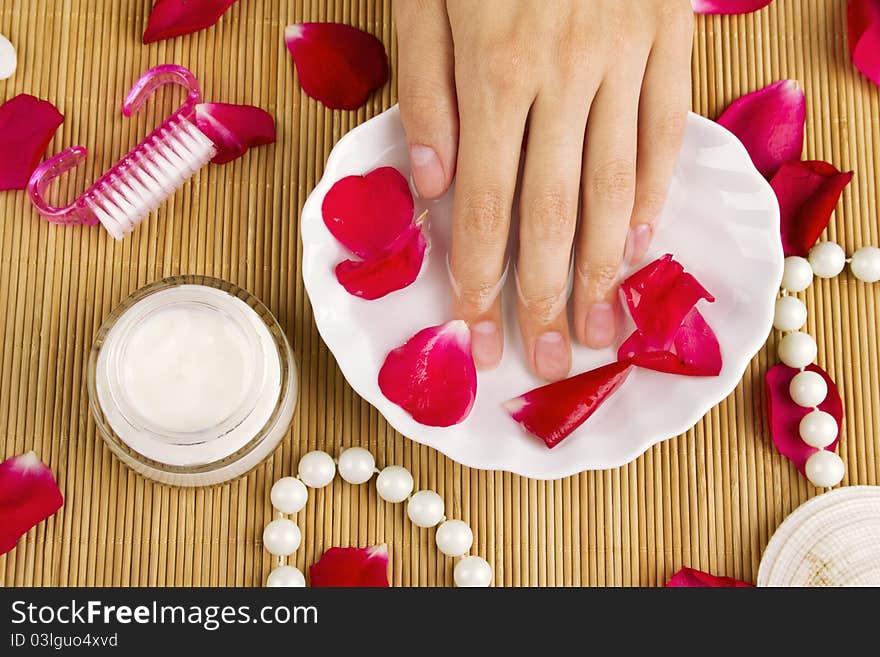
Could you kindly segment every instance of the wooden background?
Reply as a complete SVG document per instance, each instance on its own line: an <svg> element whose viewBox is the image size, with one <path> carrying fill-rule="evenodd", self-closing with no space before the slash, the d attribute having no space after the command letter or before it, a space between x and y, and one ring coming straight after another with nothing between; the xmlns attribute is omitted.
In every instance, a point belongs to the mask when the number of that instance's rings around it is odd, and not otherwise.
<svg viewBox="0 0 880 657"><path fill-rule="evenodd" d="M659 585L682 565L754 581L762 549L786 513L817 492L772 447L764 421L761 375L774 360L774 340L756 357L736 392L686 434L663 443L625 467L547 483L469 469L403 438L350 390L316 331L299 274L298 212L320 175L330 148L344 132L396 102L395 78L358 112L327 111L300 91L281 35L286 24L304 21L343 21L370 31L385 42L395 71L396 52L390 0L240 0L213 29L148 46L140 44L151 0L2 0L0 29L18 48L19 71L0 85L0 102L24 91L54 102L66 116L49 153L78 143L91 149L89 163L61 187L76 194L149 131L177 100L168 94L136 119L123 119L118 110L127 89L146 68L162 63L182 63L197 74L207 99L266 107L278 120L278 144L257 149L232 164L206 168L121 244L98 228L57 228L37 218L23 192L0 192L0 458L34 449L56 474L67 501L59 513L33 530L0 560L0 585L261 585L273 564L261 545L261 530L272 514L267 495L273 480L290 473L301 452L361 444L376 453L379 464L396 463L412 468L418 487L434 487L447 501L447 514L472 523L476 551L494 564L497 585ZM150 483L120 465L103 445L88 412L85 385L87 354L96 330L114 305L145 283L182 272L215 275L239 284L266 302L290 337L302 372L300 405L289 434L268 463L235 483L201 490L180 490ZM807 97L806 155L857 171L828 233L851 253L859 244L878 244L880 93L852 67L847 53L844 0L776 0L768 9L743 17L699 17L695 24L693 108L712 118L738 95L787 76L802 81ZM845 434L840 451L848 467L844 484L876 484L880 475L878 349L880 290L845 276L815 284L803 294L809 310L808 327L819 343L819 359L841 386L846 406ZM294 561L304 572L328 546L389 543L394 585L451 585L452 562L436 552L432 531L412 527L402 506L378 502L372 486L352 487L339 481L314 494L297 519L305 537Z"/></svg>

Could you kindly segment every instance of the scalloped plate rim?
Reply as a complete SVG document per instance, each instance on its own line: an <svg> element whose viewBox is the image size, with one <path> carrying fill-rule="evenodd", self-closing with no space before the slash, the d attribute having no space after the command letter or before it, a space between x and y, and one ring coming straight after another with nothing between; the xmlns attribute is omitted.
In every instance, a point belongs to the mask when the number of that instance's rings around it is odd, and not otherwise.
<svg viewBox="0 0 880 657"><path fill-rule="evenodd" d="M635 448L621 452L614 462L595 465L579 463L566 467L543 471L504 463L497 467L473 460L467 453L444 449L444 445L412 436L414 425L418 431L419 425L409 418L409 423L398 421L384 412L383 407L393 404L383 397L376 384L371 388L357 383L358 379L354 371L358 365L340 357L339 349L328 341L328 327L314 310L315 284L305 265L309 244L307 233L310 217L322 224L320 205L327 190L342 174L337 171L347 156L347 148L363 134L384 121L393 120L399 115L398 104L355 127L340 138L329 155L323 174L304 204L300 220L303 243L302 266L303 283L310 301L313 305L313 314L319 334L333 355L344 377L355 392L380 412L394 429L414 442L433 447L451 459L467 467L492 471L505 471L538 480L556 480L586 471L618 468L631 462L657 444L686 432L692 428L713 408L726 398L736 389L753 357L762 349L771 331L777 292L782 279L783 259L781 241L778 248L778 260L775 278L767 289L767 296L760 314L766 329L758 332L733 365L725 356L725 369L736 375L733 386L703 400L675 423L678 429L659 430L646 437ZM724 136L726 141L737 152L740 162L729 170L752 175L756 186L773 203L767 206L769 226L779 235L779 209L771 187L755 168L744 146L733 134L715 122L689 111L688 129L699 128L708 129Z"/></svg>

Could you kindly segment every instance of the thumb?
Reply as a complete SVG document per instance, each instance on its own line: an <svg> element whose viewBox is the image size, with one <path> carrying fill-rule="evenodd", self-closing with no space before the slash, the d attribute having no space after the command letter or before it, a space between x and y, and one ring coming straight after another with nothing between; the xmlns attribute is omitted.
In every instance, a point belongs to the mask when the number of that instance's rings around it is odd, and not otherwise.
<svg viewBox="0 0 880 657"><path fill-rule="evenodd" d="M401 115L409 144L414 182L420 194L428 198L435 198L445 193L454 178L458 138L458 118L455 91L453 42L444 0L424 0L420 2L410 1L394 3L398 40L398 91Z"/></svg>

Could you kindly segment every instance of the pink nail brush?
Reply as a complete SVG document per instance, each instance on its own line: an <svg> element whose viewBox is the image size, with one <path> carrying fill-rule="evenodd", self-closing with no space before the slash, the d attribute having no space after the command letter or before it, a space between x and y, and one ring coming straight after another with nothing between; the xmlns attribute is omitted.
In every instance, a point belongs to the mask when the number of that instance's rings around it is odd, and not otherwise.
<svg viewBox="0 0 880 657"><path fill-rule="evenodd" d="M199 84L190 71L178 65L161 65L148 70L131 89L122 107L123 116L128 117L139 111L151 95L160 87L167 84L176 84L187 88L188 94L182 106L104 174L70 205L60 208L50 205L45 198L46 190L55 178L84 162L88 151L80 146L72 147L42 163L33 173L28 184L28 190L32 203L40 214L53 223L94 225L100 223L118 241L129 233L146 217L217 153L217 146L194 123L195 108L202 100Z"/></svg>

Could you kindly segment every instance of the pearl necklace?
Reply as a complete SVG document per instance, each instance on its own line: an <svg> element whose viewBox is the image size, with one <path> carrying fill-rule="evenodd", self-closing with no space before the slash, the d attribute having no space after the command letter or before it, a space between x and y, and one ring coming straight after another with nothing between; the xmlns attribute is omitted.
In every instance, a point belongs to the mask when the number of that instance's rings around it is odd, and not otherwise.
<svg viewBox="0 0 880 657"><path fill-rule="evenodd" d="M324 451L310 451L299 460L297 477L282 477L271 487L270 500L280 517L269 522L263 532L263 546L273 555L279 557L279 564L267 577L266 585L270 587L305 587L305 577L299 569L287 564L287 557L297 550L301 543L301 531L294 521L286 517L298 513L308 501L308 488L320 489L328 485L334 480L337 469L343 480L354 485L365 484L377 473L376 487L379 497L390 503L407 502L407 515L414 525L425 528L437 526L435 541L439 550L445 555L459 559L454 568L454 581L458 587L487 587L491 582L493 574L491 566L484 558L477 556L465 556L473 545L473 531L463 520L446 519L443 499L433 490L421 490L413 493L414 483L412 475L402 466L390 465L381 470L376 468L373 454L361 447L350 447L341 452L337 461Z"/></svg>
<svg viewBox="0 0 880 657"><path fill-rule="evenodd" d="M805 368L815 360L818 350L815 338L801 330L806 323L807 311L805 303L790 293L802 292L812 283L814 275L823 278L832 278L840 274L848 262L852 274L859 280L868 283L880 282L880 248L869 246L859 248L849 260L841 246L826 240L813 246L807 257L790 256L785 259L781 290L781 296L777 299L774 316L774 327L784 334L778 345L778 357L786 366L801 370L790 382L789 393L793 401L799 406L812 409L799 423L799 437L808 445L817 449L806 461L805 472L809 481L818 487L833 487L841 481L845 472L845 464L838 454L824 449L834 442L839 428L834 417L818 408L827 396L827 384L822 376Z"/></svg>

